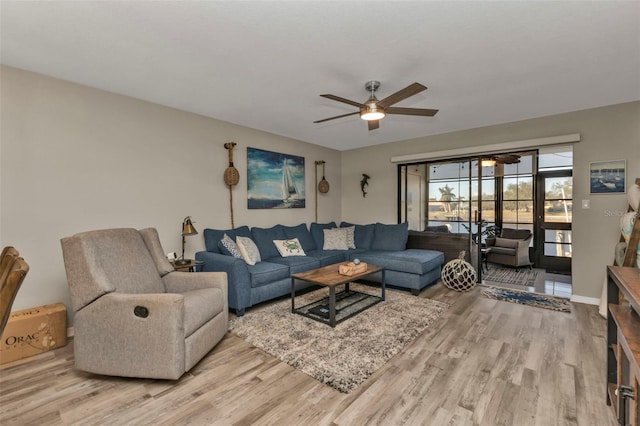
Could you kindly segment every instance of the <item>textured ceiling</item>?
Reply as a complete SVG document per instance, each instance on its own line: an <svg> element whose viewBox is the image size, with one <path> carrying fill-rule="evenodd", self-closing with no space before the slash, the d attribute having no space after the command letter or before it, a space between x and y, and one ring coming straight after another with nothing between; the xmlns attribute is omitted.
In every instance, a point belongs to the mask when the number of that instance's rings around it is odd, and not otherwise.
<svg viewBox="0 0 640 426"><path fill-rule="evenodd" d="M640 99L640 2L306 2L126 2L104 1L0 2L1 62L5 64L340 150L631 101ZM325 92L361 102L367 100L364 83L372 79L381 80L380 99L416 81L430 88L395 106L441 109L435 117L388 116L380 122L380 129L369 132L357 115L320 124L312 121L355 111L354 107L319 97Z"/></svg>

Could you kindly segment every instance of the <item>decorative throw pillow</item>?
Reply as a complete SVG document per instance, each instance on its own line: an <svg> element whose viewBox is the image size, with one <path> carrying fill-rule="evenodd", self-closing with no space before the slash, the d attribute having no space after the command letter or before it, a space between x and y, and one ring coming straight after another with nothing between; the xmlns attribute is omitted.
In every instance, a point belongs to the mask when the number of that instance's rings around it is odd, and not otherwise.
<svg viewBox="0 0 640 426"><path fill-rule="evenodd" d="M238 246L234 240L232 239L225 233L223 237L219 242L218 245L221 252L226 255L231 256L238 258L243 258L242 254L240 251Z"/></svg>
<svg viewBox="0 0 640 426"><path fill-rule="evenodd" d="M255 265L256 263L261 261L260 253L256 245L251 238L239 236L235 239L243 259L249 265Z"/></svg>
<svg viewBox="0 0 640 426"><path fill-rule="evenodd" d="M347 247L350 249L354 249L356 248L355 241L355 226L350 226L352 227L348 227L342 228L346 230Z"/></svg>
<svg viewBox="0 0 640 426"><path fill-rule="evenodd" d="M292 239L282 240L274 240L273 242L278 250L282 257L297 256L306 256L306 255L301 244L297 237Z"/></svg>
<svg viewBox="0 0 640 426"><path fill-rule="evenodd" d="M323 250L348 250L347 237L347 232L346 228L334 228L330 229L324 229L324 239Z"/></svg>
<svg viewBox="0 0 640 426"><path fill-rule="evenodd" d="M513 248L517 248L518 246L518 240L502 238L499 237L495 239L495 247Z"/></svg>

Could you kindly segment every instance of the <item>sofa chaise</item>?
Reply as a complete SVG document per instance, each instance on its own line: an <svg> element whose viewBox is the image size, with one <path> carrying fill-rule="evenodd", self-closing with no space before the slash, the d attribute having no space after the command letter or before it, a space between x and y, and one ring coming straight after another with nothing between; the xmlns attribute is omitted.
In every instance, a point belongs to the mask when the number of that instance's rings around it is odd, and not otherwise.
<svg viewBox="0 0 640 426"><path fill-rule="evenodd" d="M196 253L196 260L203 262L203 272L226 272L228 279L228 303L238 316L244 315L245 309L262 302L286 295L291 291L291 275L328 265L356 259L384 267L387 285L411 290L415 294L439 280L444 257L441 251L421 249L407 249L408 228L406 223L394 225L383 224L355 225L344 222L338 227L334 221L326 224L312 223L309 228L304 224L293 226L276 225L270 228L249 227L245 226L226 230L207 229L203 231L206 250ZM253 255L260 261L248 261L226 245L229 240L246 242L249 238L259 251ZM347 234L348 245L344 246L339 238L336 243L332 237L341 236ZM382 274L374 274L369 278L373 281L380 281ZM289 249L287 242L293 244L293 253L280 252ZM297 290L310 284L298 283Z"/></svg>

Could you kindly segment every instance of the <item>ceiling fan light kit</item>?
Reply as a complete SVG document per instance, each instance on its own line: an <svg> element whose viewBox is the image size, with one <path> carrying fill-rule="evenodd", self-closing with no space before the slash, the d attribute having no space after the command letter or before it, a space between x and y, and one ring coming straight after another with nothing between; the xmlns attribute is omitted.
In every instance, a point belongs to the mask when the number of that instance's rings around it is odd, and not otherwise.
<svg viewBox="0 0 640 426"><path fill-rule="evenodd" d="M361 119L368 121L372 121L381 119L386 116L384 109L382 107L378 107L377 103L379 102L374 93L380 86L380 82L373 80L365 84L366 89L371 92L370 98L366 103L364 108L361 108L360 113Z"/></svg>
<svg viewBox="0 0 640 426"><path fill-rule="evenodd" d="M368 121L379 120L385 117L386 115L383 109L376 106L374 102L366 107L360 111L360 115L361 119Z"/></svg>
<svg viewBox="0 0 640 426"><path fill-rule="evenodd" d="M421 116L433 116L439 111L432 109L393 107L391 106L409 97L419 93L427 89L427 87L419 83L415 82L403 89L394 93L380 101L375 96L375 92L381 85L379 81L371 80L365 84L365 88L370 93L370 97L365 103L361 103L353 101L330 94L324 94L319 96L354 106L359 108L358 112L349 113L320 120L314 121L314 123L319 123L335 119L349 116L359 114L361 119L368 122L368 128L370 131L379 128L379 120L390 114Z"/></svg>
<svg viewBox="0 0 640 426"><path fill-rule="evenodd" d="M520 162L520 155L516 154L494 154L496 155L491 155L481 158L480 162L482 167L493 167L497 164L516 164Z"/></svg>

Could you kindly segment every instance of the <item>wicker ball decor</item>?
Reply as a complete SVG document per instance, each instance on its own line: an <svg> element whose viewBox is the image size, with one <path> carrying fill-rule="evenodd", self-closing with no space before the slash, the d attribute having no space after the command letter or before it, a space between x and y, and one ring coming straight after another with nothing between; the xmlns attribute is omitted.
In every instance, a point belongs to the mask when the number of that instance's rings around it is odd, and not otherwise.
<svg viewBox="0 0 640 426"><path fill-rule="evenodd" d="M237 144L233 142L225 143L224 146L228 151L229 161L229 167L225 170L224 175L224 182L229 186L233 186L238 184L240 176L238 170L234 167L233 162L233 149Z"/></svg>
<svg viewBox="0 0 640 426"><path fill-rule="evenodd" d="M329 190L329 184L323 176L321 181L319 182L318 187L318 191L321 193L327 193Z"/></svg>
<svg viewBox="0 0 640 426"><path fill-rule="evenodd" d="M225 170L224 175L224 181L227 185L232 186L237 185L239 181L239 173L237 169L232 165Z"/></svg>
<svg viewBox="0 0 640 426"><path fill-rule="evenodd" d="M461 251L458 259L450 260L444 267L442 271L442 276L443 284L448 288L457 291L468 291L476 285L477 275L473 266L464 260L465 251Z"/></svg>

